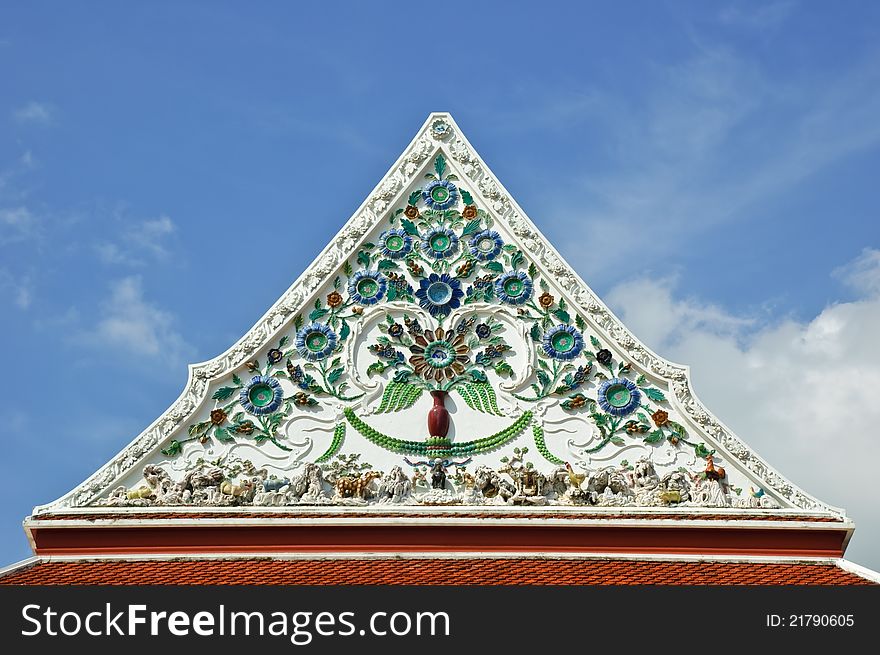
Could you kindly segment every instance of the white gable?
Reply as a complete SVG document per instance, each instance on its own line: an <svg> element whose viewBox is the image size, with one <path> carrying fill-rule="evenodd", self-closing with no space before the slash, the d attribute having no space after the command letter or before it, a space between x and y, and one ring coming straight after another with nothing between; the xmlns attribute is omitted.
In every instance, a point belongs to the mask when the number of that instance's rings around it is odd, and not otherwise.
<svg viewBox="0 0 880 655"><path fill-rule="evenodd" d="M701 404L691 389L687 368L659 358L632 335L567 264L492 175L448 114L432 114L402 156L333 240L282 297L233 348L213 360L190 367L188 384L178 400L114 459L69 494L35 512L101 505L131 506L361 504L577 504L690 508L797 509L841 513L806 494L773 470ZM429 434L427 416L436 404L434 428L447 434Z"/></svg>

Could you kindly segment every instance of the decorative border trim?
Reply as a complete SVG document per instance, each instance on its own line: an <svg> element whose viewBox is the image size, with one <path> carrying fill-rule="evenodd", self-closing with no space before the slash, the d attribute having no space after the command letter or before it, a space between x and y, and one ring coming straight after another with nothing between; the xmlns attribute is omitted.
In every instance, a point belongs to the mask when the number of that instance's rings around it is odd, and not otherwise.
<svg viewBox="0 0 880 655"><path fill-rule="evenodd" d="M97 557L90 555L53 555L35 556L0 571L0 575L16 566L23 568L25 564L35 564L53 562L151 561L205 561L228 560L316 560L320 561L335 560L459 560L463 559L500 560L596 560L710 562L733 563L835 565L855 574L859 573L846 567L853 567L877 575L880 580L880 575L844 559L818 556L787 557L754 555L651 554L591 553L539 553L499 552L397 552L350 552L268 553L229 553L221 554L199 553L167 554L108 554Z"/></svg>
<svg viewBox="0 0 880 655"><path fill-rule="evenodd" d="M491 172L447 113L432 113L409 145L373 191L322 252L271 308L233 347L214 359L190 366L187 384L174 404L110 461L85 481L57 500L34 508L34 514L88 505L145 457L155 451L172 432L191 418L206 399L210 384L252 358L301 308L326 277L355 252L359 242L382 217L384 211L411 183L422 162L443 148L491 207L496 217L507 224L521 244L555 280L618 348L647 372L667 380L679 406L702 432L709 442L767 485L769 490L796 507L845 516L844 510L824 503L798 487L779 473L754 452L704 406L691 388L689 368L664 359L639 342L635 337L564 260ZM440 132L432 128L438 120L447 123L450 129Z"/></svg>

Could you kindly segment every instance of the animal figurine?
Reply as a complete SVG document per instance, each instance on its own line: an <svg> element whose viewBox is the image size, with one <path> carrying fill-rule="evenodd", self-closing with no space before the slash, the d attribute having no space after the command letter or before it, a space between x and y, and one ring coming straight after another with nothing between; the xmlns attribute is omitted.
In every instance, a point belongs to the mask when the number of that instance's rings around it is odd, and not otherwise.
<svg viewBox="0 0 880 655"><path fill-rule="evenodd" d="M220 494L236 497L240 497L248 495L253 490L254 486L253 482L250 480L243 480L238 485L228 480L227 480L220 484Z"/></svg>
<svg viewBox="0 0 880 655"><path fill-rule="evenodd" d="M126 495L129 500L142 499L150 498L153 494L153 489L146 486L142 486L136 489L129 490Z"/></svg>
<svg viewBox="0 0 880 655"><path fill-rule="evenodd" d="M576 473L570 463L566 461L565 465L568 475L568 480L571 486L575 489L579 489L582 483L587 479L588 475L586 472L582 473Z"/></svg>
<svg viewBox="0 0 880 655"><path fill-rule="evenodd" d="M274 476L262 481L263 490L267 492L277 491L290 483L289 479L285 477L283 478L278 478Z"/></svg>
<svg viewBox="0 0 880 655"><path fill-rule="evenodd" d="M335 484L337 495L342 498L354 497L364 499L369 485L373 480L381 477L381 473L376 471L370 471L358 477L348 476L339 478Z"/></svg>

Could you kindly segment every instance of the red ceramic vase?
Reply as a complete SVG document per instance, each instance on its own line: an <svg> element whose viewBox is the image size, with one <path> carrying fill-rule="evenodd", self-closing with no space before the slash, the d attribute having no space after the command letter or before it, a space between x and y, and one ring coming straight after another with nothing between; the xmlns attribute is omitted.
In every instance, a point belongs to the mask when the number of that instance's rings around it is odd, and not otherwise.
<svg viewBox="0 0 880 655"><path fill-rule="evenodd" d="M449 414L444 403L447 392L445 391L435 390L430 392L435 404L430 410L428 416L428 424L429 436L442 437L446 437L449 429Z"/></svg>

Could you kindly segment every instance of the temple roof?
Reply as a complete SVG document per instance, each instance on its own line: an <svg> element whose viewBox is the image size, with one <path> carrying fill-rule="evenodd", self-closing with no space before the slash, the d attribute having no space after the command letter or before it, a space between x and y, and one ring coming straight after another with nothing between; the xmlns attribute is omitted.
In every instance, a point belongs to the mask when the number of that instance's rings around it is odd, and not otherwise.
<svg viewBox="0 0 880 655"><path fill-rule="evenodd" d="M361 585L690 585L877 585L878 579L846 562L831 560L793 562L596 559L501 558L491 559L471 557L456 559L315 559L303 560L256 558L246 559L109 561L32 561L0 578L0 585L343 585L355 583Z"/></svg>

